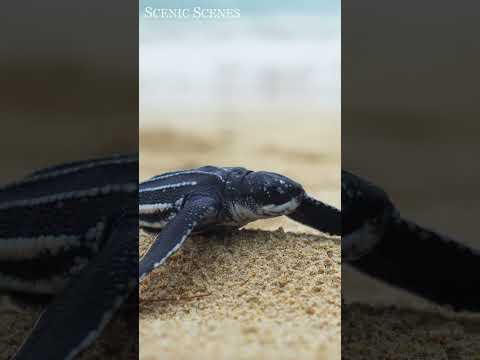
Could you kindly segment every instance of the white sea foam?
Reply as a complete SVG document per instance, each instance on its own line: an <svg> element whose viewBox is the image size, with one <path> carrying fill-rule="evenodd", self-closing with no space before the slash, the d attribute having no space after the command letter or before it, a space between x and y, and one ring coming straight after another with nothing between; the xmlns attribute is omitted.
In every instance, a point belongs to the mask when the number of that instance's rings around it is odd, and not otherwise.
<svg viewBox="0 0 480 360"><path fill-rule="evenodd" d="M200 109L226 107L232 111L247 106L276 106L294 102L298 106L310 106L315 105L334 110L340 108L340 20L338 16L251 16L228 22L144 22L141 27L140 54L140 103L142 113L187 106Z"/></svg>

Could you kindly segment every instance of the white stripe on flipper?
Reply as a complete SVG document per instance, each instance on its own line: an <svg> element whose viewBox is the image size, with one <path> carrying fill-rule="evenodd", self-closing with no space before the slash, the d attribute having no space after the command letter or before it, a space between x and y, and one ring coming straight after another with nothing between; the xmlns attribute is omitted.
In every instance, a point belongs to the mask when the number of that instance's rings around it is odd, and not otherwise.
<svg viewBox="0 0 480 360"><path fill-rule="evenodd" d="M191 233L196 225L196 222L194 222L184 235L182 237L179 243L169 252L167 254L164 258L160 259L160 261L156 263L154 263L153 267L156 268L164 263L168 257L169 257L179 249L183 244L187 238Z"/></svg>
<svg viewBox="0 0 480 360"><path fill-rule="evenodd" d="M13 183L8 184L0 188L0 190L6 189L11 187L34 182L38 181L57 177L78 172L84 170L108 165L123 164L133 163L139 160L135 157L128 157L126 158L116 158L101 160L93 160L85 164L79 165L64 169L57 170L38 175L35 175L21 180ZM48 171L48 167L47 169L41 171Z"/></svg>
<svg viewBox="0 0 480 360"><path fill-rule="evenodd" d="M172 184L154 187L148 188L144 188L139 190L140 193L144 192L155 191L161 191L173 188L184 187L189 186L193 186L197 185L197 182L195 181L187 181L185 182L178 183L176 184Z"/></svg>
<svg viewBox="0 0 480 360"><path fill-rule="evenodd" d="M174 173L162 175L155 176L141 183L146 183L169 178L176 176L186 175L195 174L199 174L215 176L221 180L223 181L223 179L220 175L213 173L208 172L199 170L184 170L186 171L182 171Z"/></svg>
<svg viewBox="0 0 480 360"><path fill-rule="evenodd" d="M137 191L139 185L132 183L128 183L126 184L113 184L100 187L96 187L84 190L60 193L34 198L11 201L0 204L0 210L18 207L29 207L51 203L59 201L94 197L111 194L112 193L121 193L123 192L128 193Z"/></svg>
<svg viewBox="0 0 480 360"><path fill-rule="evenodd" d="M174 253L180 248L191 233L197 224L196 222L193 222L184 234L178 243L167 253L165 257L161 258L158 262L154 263L152 268L147 269L145 273L140 274L140 282L154 269L160 266ZM150 251L155 242L154 242L147 251L146 254L147 256Z"/></svg>
<svg viewBox="0 0 480 360"><path fill-rule="evenodd" d="M0 238L0 260L20 260L31 259L44 254L56 255L61 250L68 250L74 247L79 247L81 244L79 236L62 234L54 236L48 235L43 235L35 237Z"/></svg>

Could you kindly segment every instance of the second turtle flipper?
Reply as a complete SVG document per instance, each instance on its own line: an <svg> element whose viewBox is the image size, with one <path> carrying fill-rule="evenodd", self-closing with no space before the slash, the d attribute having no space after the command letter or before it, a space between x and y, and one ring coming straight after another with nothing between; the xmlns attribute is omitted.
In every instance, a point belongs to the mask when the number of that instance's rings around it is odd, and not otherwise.
<svg viewBox="0 0 480 360"><path fill-rule="evenodd" d="M307 195L302 201L299 207L292 213L287 216L296 221L325 233L336 235L341 235L341 214L339 210L315 199Z"/></svg>
<svg viewBox="0 0 480 360"><path fill-rule="evenodd" d="M138 214L132 216L124 216L117 220L113 226L108 240L101 252L90 265L76 277L72 279L68 287L47 308L41 315L34 328L25 342L12 360L27 360L40 359L59 360L72 359L94 341L131 291L135 289L138 279L137 267L138 261L138 232Z"/></svg>
<svg viewBox="0 0 480 360"><path fill-rule="evenodd" d="M456 310L480 312L480 253L445 237L407 221L399 219L390 225L381 239L371 252L349 263L362 272L393 285L414 293L439 304L452 306Z"/></svg>

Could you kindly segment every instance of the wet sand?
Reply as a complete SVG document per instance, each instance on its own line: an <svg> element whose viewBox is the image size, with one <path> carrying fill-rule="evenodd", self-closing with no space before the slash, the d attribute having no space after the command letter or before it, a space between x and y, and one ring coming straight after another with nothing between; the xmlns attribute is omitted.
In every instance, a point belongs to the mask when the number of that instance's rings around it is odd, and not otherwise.
<svg viewBox="0 0 480 360"><path fill-rule="evenodd" d="M183 248L163 266L152 273L140 287L140 359L293 359L340 359L340 291L341 287L340 238L327 237L283 217L271 220L255 222L234 233L209 237L197 236L188 240ZM255 170L271 170L287 175L300 182L314 196L338 207L340 203L340 130L338 126L311 121L308 125L285 121L267 123L260 120L258 124L245 122L226 126L204 126L201 131L194 134L187 129L160 128L156 129L142 129L140 136L141 153L140 180L166 171L207 165L242 166ZM140 253L144 251L153 238L142 232Z"/></svg>

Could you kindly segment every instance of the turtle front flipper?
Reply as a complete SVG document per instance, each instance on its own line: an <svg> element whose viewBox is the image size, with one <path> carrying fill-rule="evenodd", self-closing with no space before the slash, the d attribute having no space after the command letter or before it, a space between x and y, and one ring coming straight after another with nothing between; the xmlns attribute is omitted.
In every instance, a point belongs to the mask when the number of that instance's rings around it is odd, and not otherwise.
<svg viewBox="0 0 480 360"><path fill-rule="evenodd" d="M139 268L140 282L154 269L164 263L166 259L180 248L194 229L198 225L205 219L216 214L217 210L217 200L210 197L200 196L195 196L187 200L177 215L173 218L156 238L147 252L140 261Z"/></svg>
<svg viewBox="0 0 480 360"><path fill-rule="evenodd" d="M480 311L480 253L446 237L421 227L409 221L399 218L389 225L380 240L370 252L350 263L354 267L362 272L393 285L414 293L439 304L452 306L455 310Z"/></svg>
<svg viewBox="0 0 480 360"><path fill-rule="evenodd" d="M341 235L341 214L339 210L307 195L306 195L297 209L292 213L288 215L288 217L307 226L314 228L322 232L334 235Z"/></svg>
<svg viewBox="0 0 480 360"><path fill-rule="evenodd" d="M71 280L67 287L47 308L41 315L32 331L12 360L36 360L40 359L59 360L72 359L83 350L94 342L108 322L132 290L134 290L138 282L137 266L138 262L138 214L131 216L122 216L112 224L109 238L99 254L84 270Z"/></svg>

